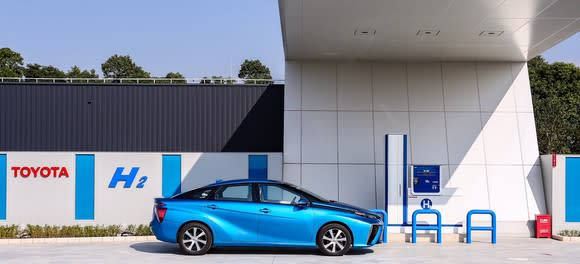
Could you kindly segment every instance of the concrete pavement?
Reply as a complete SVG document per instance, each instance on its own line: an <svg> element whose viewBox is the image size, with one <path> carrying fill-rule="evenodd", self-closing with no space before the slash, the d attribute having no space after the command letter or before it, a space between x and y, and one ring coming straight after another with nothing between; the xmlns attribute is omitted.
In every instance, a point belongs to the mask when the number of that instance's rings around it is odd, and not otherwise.
<svg viewBox="0 0 580 264"><path fill-rule="evenodd" d="M580 244L565 243L549 239L513 238L499 238L497 245L481 242L475 242L470 245L462 243L446 243L439 245L432 243L424 242L416 244L404 243L391 243L379 245L370 249L351 251L347 256L339 257L330 257L320 256L316 250L261 249L214 249L204 256L186 256L181 254L178 246L160 242L114 242L104 243L0 245L0 263L157 263L250 263L254 264L269 263L388 263L548 263L580 263Z"/></svg>

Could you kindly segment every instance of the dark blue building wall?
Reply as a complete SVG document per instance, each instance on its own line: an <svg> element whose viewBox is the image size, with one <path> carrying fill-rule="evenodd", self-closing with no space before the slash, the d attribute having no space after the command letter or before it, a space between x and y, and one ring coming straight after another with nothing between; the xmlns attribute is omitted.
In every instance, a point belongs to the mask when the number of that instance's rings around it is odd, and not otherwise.
<svg viewBox="0 0 580 264"><path fill-rule="evenodd" d="M0 84L0 151L77 151L144 152L282 152L283 140L283 85L158 85L124 84L54 84Z"/></svg>

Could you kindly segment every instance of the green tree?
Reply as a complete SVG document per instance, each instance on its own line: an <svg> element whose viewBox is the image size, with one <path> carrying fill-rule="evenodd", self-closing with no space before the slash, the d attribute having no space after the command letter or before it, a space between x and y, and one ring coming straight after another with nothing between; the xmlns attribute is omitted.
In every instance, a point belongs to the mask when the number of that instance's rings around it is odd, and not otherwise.
<svg viewBox="0 0 580 264"><path fill-rule="evenodd" d="M26 68L24 70L24 76L28 78L64 78L67 76L64 72L57 68L51 65L47 66L42 65L34 63L35 64L27 64Z"/></svg>
<svg viewBox="0 0 580 264"><path fill-rule="evenodd" d="M22 56L18 52L13 51L9 48L0 48L0 77L21 77L23 72L23 65L24 61Z"/></svg>
<svg viewBox="0 0 580 264"><path fill-rule="evenodd" d="M165 78L172 79L183 79L185 78L181 73L177 72L170 72L166 74Z"/></svg>
<svg viewBox="0 0 580 264"><path fill-rule="evenodd" d="M167 81L165 82L176 83L186 83L185 77L180 73L178 72L170 72L166 74L165 78L169 79L173 79L171 81Z"/></svg>
<svg viewBox="0 0 580 264"><path fill-rule="evenodd" d="M99 76L94 69L88 70L81 70L80 67L76 66L71 67L71 69L66 73L66 77L71 78L98 78Z"/></svg>
<svg viewBox="0 0 580 264"><path fill-rule="evenodd" d="M104 78L150 78L150 73L145 71L139 66L135 64L129 55L124 56L120 56L115 54L105 61L101 66Z"/></svg>
<svg viewBox="0 0 580 264"><path fill-rule="evenodd" d="M269 80L272 79L270 73L270 69L266 65L262 64L260 60L246 60L240 65L240 70L238 76L239 78L248 79L265 79ZM260 83L270 83L267 81L261 81ZM252 83L254 82L249 82Z"/></svg>
<svg viewBox="0 0 580 264"><path fill-rule="evenodd" d="M539 55L528 62L530 82L534 107L534 111L537 130L538 143L541 154L560 153L566 154L571 153L580 153L580 68L574 64L559 62L549 64Z"/></svg>

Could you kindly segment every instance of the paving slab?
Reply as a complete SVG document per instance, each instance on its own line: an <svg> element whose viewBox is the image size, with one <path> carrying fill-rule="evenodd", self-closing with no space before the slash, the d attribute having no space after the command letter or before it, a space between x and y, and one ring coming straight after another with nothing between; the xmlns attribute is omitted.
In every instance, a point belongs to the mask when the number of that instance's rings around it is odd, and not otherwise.
<svg viewBox="0 0 580 264"><path fill-rule="evenodd" d="M269 263L318 263L453 263L580 263L580 246L549 239L515 238L503 238L499 237L498 244L493 245L482 241L475 241L470 245L462 243L445 243L440 245L433 243L425 242L414 244L399 242L378 245L369 249L359 250L352 250L348 255L340 257L328 257L319 255L316 250L291 249L267 249L245 248L212 249L209 254L202 256L190 256L182 255L177 245L154 241L133 241L101 243L45 244L15 244L0 245L0 263L147 263L202 263L206 264L217 263L250 263L254 264Z"/></svg>

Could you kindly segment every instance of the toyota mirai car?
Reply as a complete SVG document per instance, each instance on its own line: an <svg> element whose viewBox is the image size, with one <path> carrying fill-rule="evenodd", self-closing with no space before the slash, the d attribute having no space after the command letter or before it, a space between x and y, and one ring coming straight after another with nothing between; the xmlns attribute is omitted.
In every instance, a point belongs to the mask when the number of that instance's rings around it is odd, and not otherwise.
<svg viewBox="0 0 580 264"><path fill-rule="evenodd" d="M275 247L318 248L324 255L337 256L344 254L353 248L363 248L372 246L378 242L383 227L383 223L380 216L367 210L343 203L327 200L302 188L286 183L268 180L251 180L246 179L219 182L179 194L169 198L155 198L153 219L150 225L153 233L159 240L172 243L178 243L183 252L190 255L204 255L211 247Z"/></svg>

